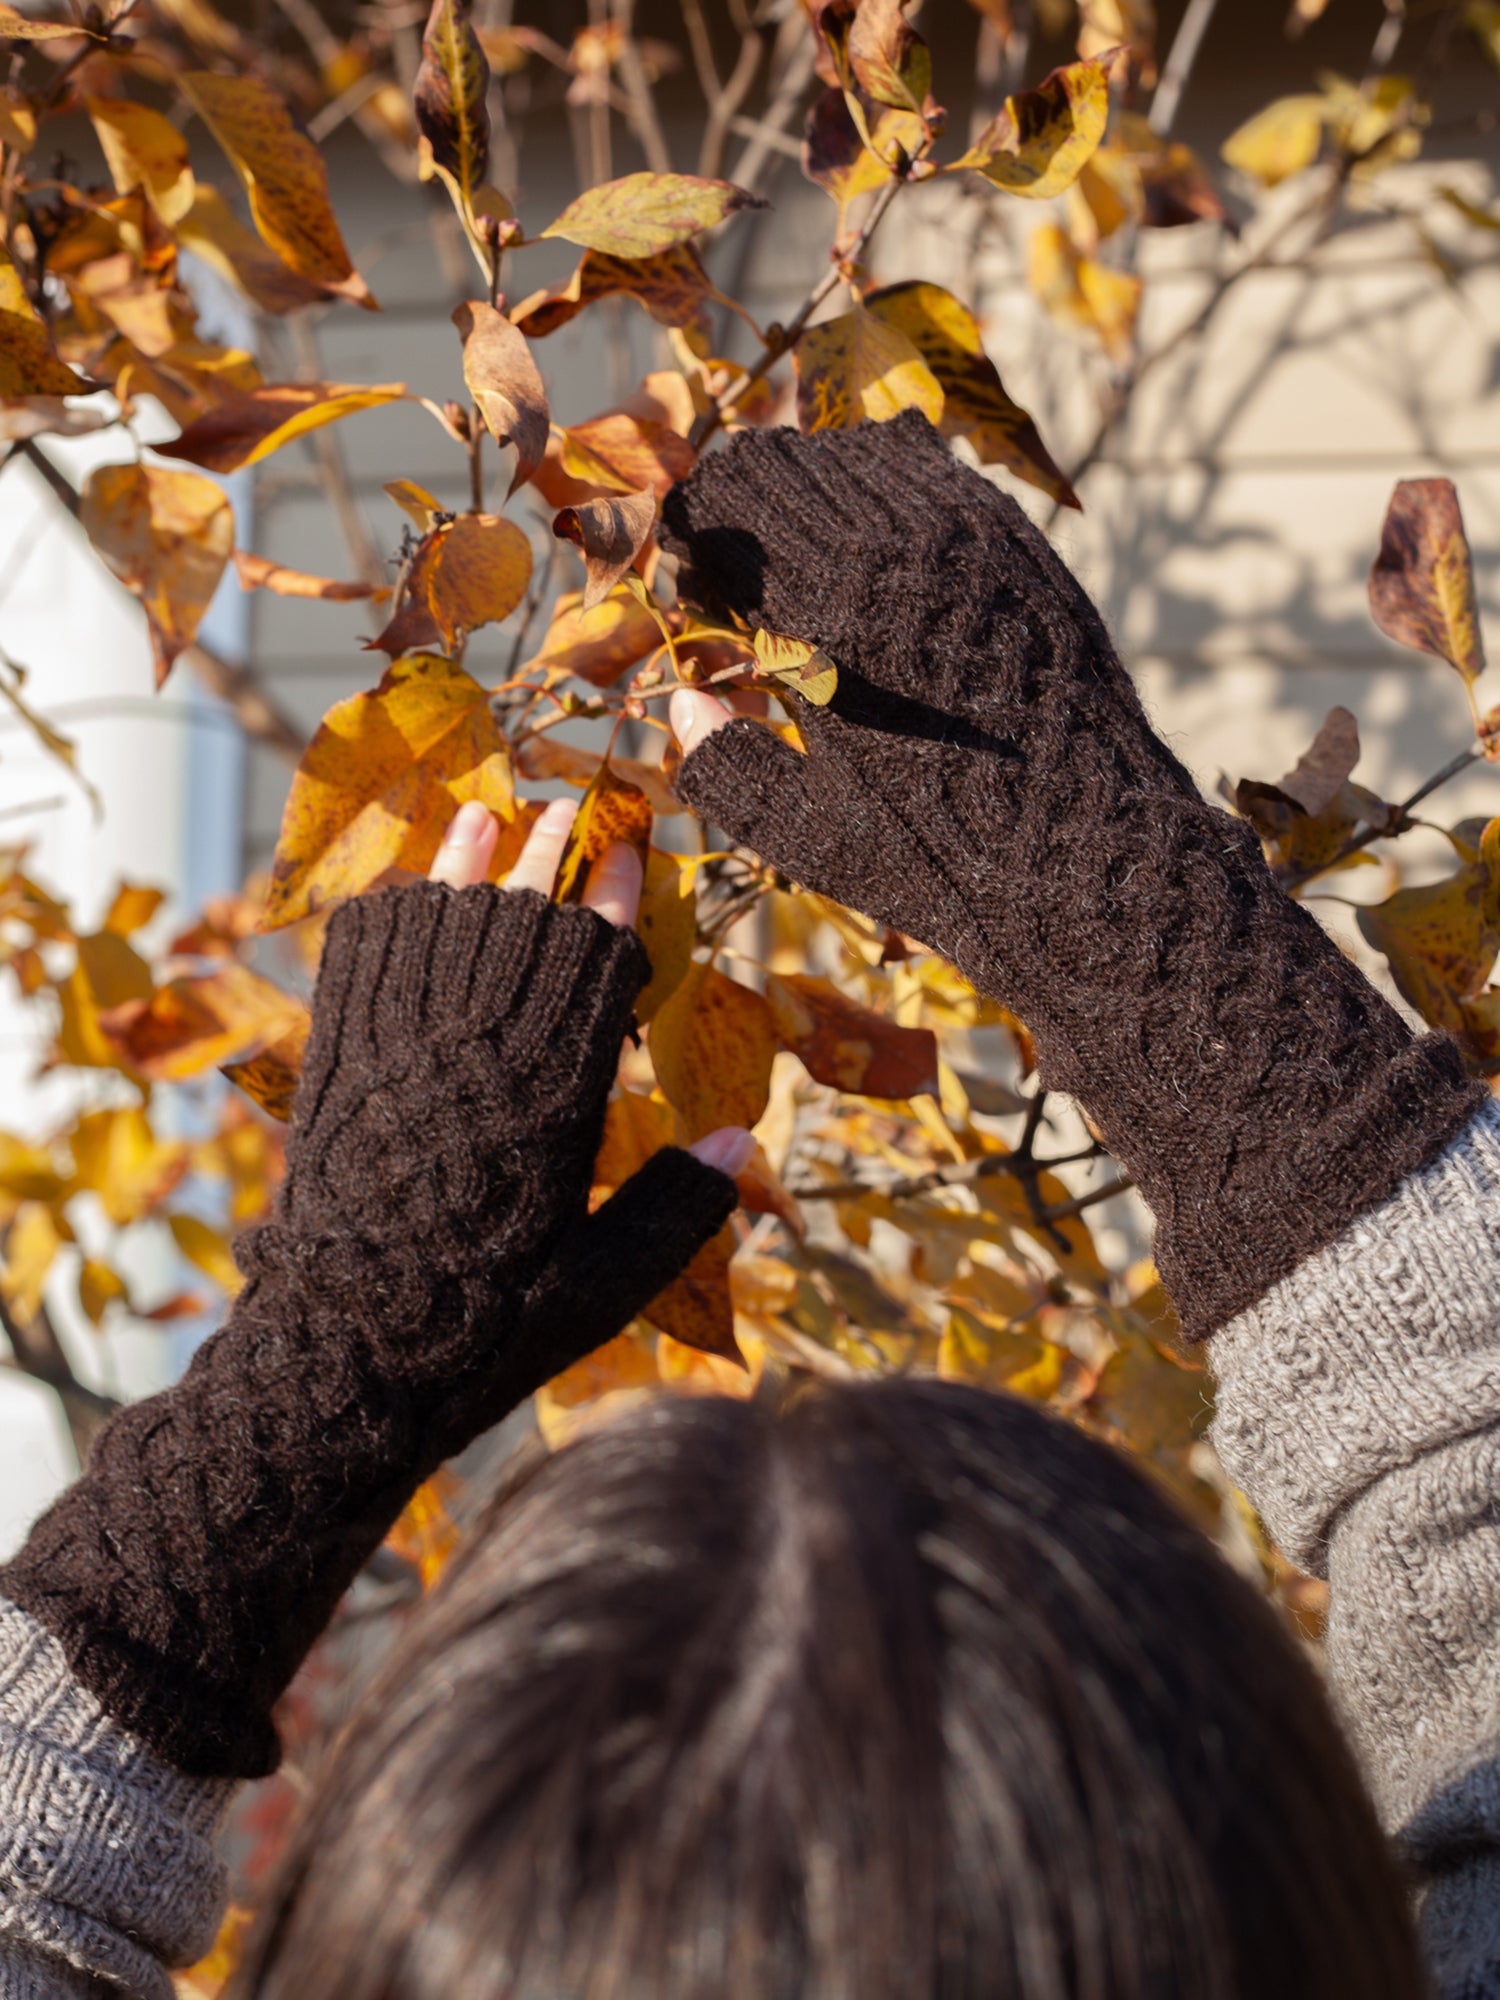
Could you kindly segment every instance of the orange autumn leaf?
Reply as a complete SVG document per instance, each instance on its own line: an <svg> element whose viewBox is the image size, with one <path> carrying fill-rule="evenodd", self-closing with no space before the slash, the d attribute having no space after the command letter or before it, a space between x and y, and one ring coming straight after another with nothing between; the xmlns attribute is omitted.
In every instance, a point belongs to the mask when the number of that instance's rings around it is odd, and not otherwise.
<svg viewBox="0 0 1500 2000"><path fill-rule="evenodd" d="M695 965L657 1012L649 1032L649 1051L663 1092L681 1118L689 1140L695 1140L722 1126L755 1126L767 1107L777 1039L772 1010L764 997L707 965Z"/></svg>
<svg viewBox="0 0 1500 2000"><path fill-rule="evenodd" d="M581 591L563 593L557 600L539 651L528 664L530 670L550 669L573 674L599 688L607 687L663 643L660 629L651 613L632 596L614 595L584 611Z"/></svg>
<svg viewBox="0 0 1500 2000"><path fill-rule="evenodd" d="M552 1450L561 1449L583 1430L618 1413L624 1407L659 1391L660 1380L651 1342L628 1330L591 1353L538 1390L533 1405L541 1435Z"/></svg>
<svg viewBox="0 0 1500 2000"><path fill-rule="evenodd" d="M244 183L254 222L263 240L292 271L364 307L376 306L367 286L354 270L329 202L327 170L320 152L294 125L284 100L267 85L254 78L196 71L179 73L177 81Z"/></svg>
<svg viewBox="0 0 1500 2000"><path fill-rule="evenodd" d="M944 392L914 343L903 331L857 304L850 311L810 327L795 348L798 423L803 430L850 427L866 420L887 421L909 406L919 409L935 425L942 420Z"/></svg>
<svg viewBox="0 0 1500 2000"><path fill-rule="evenodd" d="M680 857L652 847L646 857L644 880L636 927L651 965L651 977L636 1000L636 1019L642 1025L647 1024L681 984L691 968L696 937L695 873Z"/></svg>
<svg viewBox="0 0 1500 2000"><path fill-rule="evenodd" d="M552 896L560 905L580 901L592 867L610 845L621 842L636 849L644 864L653 822L651 803L643 791L620 775L605 758L590 781L578 809L558 871Z"/></svg>
<svg viewBox="0 0 1500 2000"><path fill-rule="evenodd" d="M329 710L301 761L284 810L262 928L273 931L368 886L393 865L425 873L456 805L476 799L507 823L515 817L514 787L508 749L493 717L487 692L452 661L428 653L395 660L375 690L357 694Z"/></svg>
<svg viewBox="0 0 1500 2000"><path fill-rule="evenodd" d="M76 1187L96 1193L109 1220L118 1225L134 1222L155 1210L182 1179L189 1167L189 1149L184 1143L159 1139L145 1111L137 1106L88 1112L79 1119L68 1139L74 1162Z"/></svg>
<svg viewBox="0 0 1500 2000"><path fill-rule="evenodd" d="M730 1267L736 1246L733 1229L727 1223L694 1257L684 1272L642 1312L642 1317L659 1330L684 1345L743 1364L743 1357L735 1339Z"/></svg>
<svg viewBox="0 0 1500 2000"><path fill-rule="evenodd" d="M253 1056L241 1061L222 1065L222 1073L273 1119L284 1123L290 1120L303 1065L311 1022L310 1012L305 1011L290 1030L262 1048Z"/></svg>
<svg viewBox="0 0 1500 2000"><path fill-rule="evenodd" d="M228 498L217 484L196 474L137 463L99 466L90 476L83 491L79 520L108 565L145 608L155 656L157 685L161 686L179 653L192 643L226 567L234 542L234 518Z"/></svg>
<svg viewBox="0 0 1500 2000"><path fill-rule="evenodd" d="M1485 826L1473 858L1449 877L1428 885L1400 890L1380 904L1360 908L1356 919L1367 942L1385 954L1398 989L1430 1025L1448 1028L1488 1061L1495 1053L1500 997L1484 990L1500 947L1500 817Z"/></svg>
<svg viewBox="0 0 1500 2000"><path fill-rule="evenodd" d="M288 1034L307 1013L304 1003L243 966L232 963L202 977L175 979L157 989L147 1001L133 1000L101 1013L101 1027L129 1067L153 1080L180 1081L239 1057L245 1057Z"/></svg>
<svg viewBox="0 0 1500 2000"><path fill-rule="evenodd" d="M503 621L522 603L532 572L531 544L521 526L504 516L464 513L434 530L414 565L409 591L424 603L448 648L486 624Z"/></svg>
<svg viewBox="0 0 1500 2000"><path fill-rule="evenodd" d="M245 550L235 550L234 561L239 582L244 589L264 588L276 595L297 598L330 601L359 601L379 595L375 586L361 581L336 581L306 573Z"/></svg>
<svg viewBox="0 0 1500 2000"><path fill-rule="evenodd" d="M213 471L228 472L258 463L295 438L351 414L402 400L407 393L403 383L366 386L322 382L266 384L224 399L187 427L179 437L156 448L161 455L181 459Z"/></svg>
<svg viewBox="0 0 1500 2000"><path fill-rule="evenodd" d="M588 484L626 494L649 490L663 498L672 485L690 473L698 456L690 444L667 425L623 412L612 412L565 430L562 462L565 472Z"/></svg>
<svg viewBox="0 0 1500 2000"><path fill-rule="evenodd" d="M416 1490L387 1536L385 1545L416 1569L424 1592L431 1589L439 1579L459 1547L460 1533L451 1511L459 1490L459 1482L453 1473L442 1468Z"/></svg>
<svg viewBox="0 0 1500 2000"><path fill-rule="evenodd" d="M588 787L606 760L605 753L561 740L554 732L547 732L524 740L516 746L516 762L519 775L534 781L560 780L583 787ZM683 810L682 803L671 788L663 764L648 764L642 760L610 756L608 761L616 776L644 793L656 814L675 815Z"/></svg>
<svg viewBox="0 0 1500 2000"><path fill-rule="evenodd" d="M930 1029L903 1027L859 1004L827 980L801 975L772 975L767 978L766 996L778 1036L818 1081L842 1091L896 1100L938 1092L937 1039Z"/></svg>

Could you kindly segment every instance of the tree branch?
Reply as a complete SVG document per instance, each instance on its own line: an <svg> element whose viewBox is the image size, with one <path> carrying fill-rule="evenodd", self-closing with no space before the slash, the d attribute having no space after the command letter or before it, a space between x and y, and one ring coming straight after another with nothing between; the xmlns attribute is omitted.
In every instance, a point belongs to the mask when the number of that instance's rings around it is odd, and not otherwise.
<svg viewBox="0 0 1500 2000"><path fill-rule="evenodd" d="M1381 838L1394 837L1403 829L1401 823L1428 797L1485 756L1484 744L1476 742L1452 759L1391 810L1390 821L1385 825L1370 826L1348 841L1332 857L1315 867L1301 870L1282 881L1282 886L1288 894L1331 870L1341 862Z"/></svg>
<svg viewBox="0 0 1500 2000"><path fill-rule="evenodd" d="M306 737L271 697L252 668L227 661L198 641L180 655L199 680L229 706L247 736L261 743L295 767L306 746ZM80 493L34 440L28 438L15 447L41 476L64 508L77 520L81 509Z"/></svg>
<svg viewBox="0 0 1500 2000"><path fill-rule="evenodd" d="M10 1346L16 1370L47 1386L58 1395L80 1465L85 1464L96 1435L120 1405L117 1400L90 1389L77 1379L44 1306L24 1326L14 1315L7 1300L0 1293L0 1327Z"/></svg>

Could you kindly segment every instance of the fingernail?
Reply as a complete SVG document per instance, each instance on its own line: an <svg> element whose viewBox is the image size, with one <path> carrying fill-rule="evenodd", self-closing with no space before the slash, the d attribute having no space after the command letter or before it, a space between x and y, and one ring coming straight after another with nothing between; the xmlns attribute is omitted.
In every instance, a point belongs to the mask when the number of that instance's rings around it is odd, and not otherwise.
<svg viewBox="0 0 1500 2000"><path fill-rule="evenodd" d="M732 1177L738 1174L754 1154L757 1142L749 1131L741 1128L722 1128L693 1144L688 1150L702 1163Z"/></svg>
<svg viewBox="0 0 1500 2000"><path fill-rule="evenodd" d="M681 743L685 743L692 730L696 717L696 706L690 691L680 688L672 694L669 703L669 722L673 733Z"/></svg>
<svg viewBox="0 0 1500 2000"><path fill-rule="evenodd" d="M479 801L469 801L460 807L446 834L443 844L450 849L467 848L478 844L488 825L490 817L488 809Z"/></svg>

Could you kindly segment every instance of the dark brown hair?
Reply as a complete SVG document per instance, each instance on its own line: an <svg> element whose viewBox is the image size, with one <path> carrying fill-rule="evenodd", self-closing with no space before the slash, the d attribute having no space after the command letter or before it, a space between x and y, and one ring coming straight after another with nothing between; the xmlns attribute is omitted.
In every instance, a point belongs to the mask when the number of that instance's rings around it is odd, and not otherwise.
<svg viewBox="0 0 1500 2000"><path fill-rule="evenodd" d="M805 1388L780 1404L668 1399L542 1463L490 1512L332 1758L234 1990L261 2000L675 2000L936 2000L1325 2000L1334 1993L1409 2000L1423 1989L1398 1877L1314 1674L1268 1608L1139 1472L1107 1448L1025 1404L948 1384Z"/></svg>

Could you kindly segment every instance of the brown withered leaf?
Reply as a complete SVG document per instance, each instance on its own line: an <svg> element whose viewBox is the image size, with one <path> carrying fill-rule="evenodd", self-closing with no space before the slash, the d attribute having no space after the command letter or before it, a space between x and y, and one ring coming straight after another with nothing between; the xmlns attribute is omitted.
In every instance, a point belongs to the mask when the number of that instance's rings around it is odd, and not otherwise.
<svg viewBox="0 0 1500 2000"><path fill-rule="evenodd" d="M142 464L117 464L98 467L89 477L82 496L79 520L108 565L145 608L153 646L159 688L180 651L192 643L229 560L234 542L234 519L229 501L220 486L198 474Z"/></svg>
<svg viewBox="0 0 1500 2000"><path fill-rule="evenodd" d="M449 659L418 653L393 662L376 689L357 694L329 710L301 760L284 811L261 929L272 931L367 887L393 866L425 874L456 806L476 799L507 824L515 818L514 782L507 745L494 719L486 690Z"/></svg>
<svg viewBox="0 0 1500 2000"><path fill-rule="evenodd" d="M201 977L175 979L156 989L148 1001L130 1001L101 1013L101 1027L131 1069L155 1081L180 1081L256 1051L288 1034L307 1011L303 1003L242 965L232 963Z"/></svg>
<svg viewBox="0 0 1500 2000"><path fill-rule="evenodd" d="M541 232L543 238L560 237L581 246L625 258L650 258L687 241L742 209L766 207L765 200L727 182L686 175L643 171L605 183L584 192Z"/></svg>
<svg viewBox="0 0 1500 2000"><path fill-rule="evenodd" d="M1302 755L1294 769L1279 780L1277 789L1311 817L1321 812L1333 800L1358 763L1360 748L1357 720L1350 711L1338 705L1330 710L1309 749Z"/></svg>
<svg viewBox="0 0 1500 2000"><path fill-rule="evenodd" d="M1500 821L1498 817L1484 828L1475 857L1446 879L1421 887L1402 889L1381 903L1358 911L1358 925L1367 942L1386 955L1397 988L1426 1021L1465 1037L1465 1004L1480 998L1500 947Z"/></svg>
<svg viewBox="0 0 1500 2000"><path fill-rule="evenodd" d="M600 250L588 249L566 283L538 290L511 309L511 320L529 339L542 338L571 321L577 314L601 298L618 295L635 298L657 323L673 328L694 325L707 304L718 295L691 243L680 243L649 257L614 256Z"/></svg>
<svg viewBox="0 0 1500 2000"><path fill-rule="evenodd" d="M568 592L559 597L539 652L528 662L527 671L544 668L571 673L599 688L610 686L662 643L660 629L651 614L634 597L612 596L585 612L581 592Z"/></svg>
<svg viewBox="0 0 1500 2000"><path fill-rule="evenodd" d="M524 335L505 315L485 302L462 303L451 315L462 339L464 379L492 436L501 448L514 447L517 457L508 492L531 478L545 454L551 425L547 392Z"/></svg>
<svg viewBox="0 0 1500 2000"><path fill-rule="evenodd" d="M414 568L412 589L419 590L448 648L486 624L504 620L521 604L532 572L532 555L529 540L518 524L506 517L465 513L435 530L424 547L425 560L420 560L420 579Z"/></svg>
<svg viewBox="0 0 1500 2000"><path fill-rule="evenodd" d="M222 1072L269 1115L282 1123L290 1120L304 1059L312 1016L304 1011L304 1017L288 1032L263 1048L248 1060L222 1065Z"/></svg>
<svg viewBox="0 0 1500 2000"><path fill-rule="evenodd" d="M259 462L298 436L359 411L380 407L405 398L405 384L357 385L321 382L266 384L239 395L229 396L187 427L178 438L156 447L158 452L223 474Z"/></svg>
<svg viewBox="0 0 1500 2000"><path fill-rule="evenodd" d="M239 582L244 590L263 588L278 596L331 601L358 601L381 595L373 585L360 581L335 581L290 568L251 551L235 550L234 561Z"/></svg>
<svg viewBox="0 0 1500 2000"><path fill-rule="evenodd" d="M855 1001L827 980L805 975L773 975L767 977L766 996L776 1031L783 1045L797 1055L813 1079L842 1091L872 1097L903 1100L921 1094L937 1094L937 1039L929 1029L903 1027Z"/></svg>
<svg viewBox="0 0 1500 2000"><path fill-rule="evenodd" d="M968 437L982 465L998 463L1067 506L1082 507L1072 487L1048 453L1029 414L1008 397L994 364L984 352L979 326L972 313L944 287L908 281L866 295L865 307L910 339L944 392L940 428L946 437Z"/></svg>
<svg viewBox="0 0 1500 2000"><path fill-rule="evenodd" d="M866 420L885 421L911 406L920 409L934 425L942 422L943 390L909 336L859 304L847 312L808 328L795 348L798 422L803 431L852 426Z"/></svg>
<svg viewBox="0 0 1500 2000"><path fill-rule="evenodd" d="M674 992L657 1011L649 1032L648 1046L661 1089L682 1120L690 1141L722 1126L754 1126L766 1110L777 1037L768 1000L707 965L694 965Z"/></svg>
<svg viewBox="0 0 1500 2000"><path fill-rule="evenodd" d="M329 291L370 309L376 303L352 264L329 202L327 171L317 147L296 129L283 99L267 85L249 76L226 76L204 71L180 72L176 80L211 131L247 190L253 221L263 240L290 269Z"/></svg>
<svg viewBox="0 0 1500 2000"><path fill-rule="evenodd" d="M418 130L430 148L434 162L452 176L462 204L472 210L474 195L485 179L489 156L490 128L487 100L490 73L485 55L469 21L465 0L433 0L422 42L422 53L413 90L413 106Z"/></svg>
<svg viewBox="0 0 1500 2000"><path fill-rule="evenodd" d="M655 492L659 498L692 470L698 456L687 440L665 424L622 412L611 412L565 430L562 463L566 473L593 486L621 493Z"/></svg>
<svg viewBox="0 0 1500 2000"><path fill-rule="evenodd" d="M1348 781L1360 755L1357 722L1347 709L1331 709L1311 746L1292 771L1273 784L1245 779L1227 793L1232 804L1269 845L1271 863L1280 877L1304 876L1340 862L1345 847L1359 825L1384 825L1390 810L1373 793ZM1367 856L1343 857L1343 865L1361 865Z"/></svg>
<svg viewBox="0 0 1500 2000"><path fill-rule="evenodd" d="M656 513L656 495L650 491L601 498L562 508L553 519L553 534L575 544L583 554L587 580L582 600L585 612L600 604L631 568L654 528Z"/></svg>
<svg viewBox="0 0 1500 2000"><path fill-rule="evenodd" d="M1456 490L1451 479L1433 478L1398 481L1385 518L1380 548L1370 572L1368 590L1374 623L1391 639L1450 662L1470 687L1485 668L1471 558Z"/></svg>
<svg viewBox="0 0 1500 2000"><path fill-rule="evenodd" d="M1088 59L1057 68L1034 89L1014 94L954 167L973 169L1007 192L1044 200L1066 191L1102 140L1109 115L1108 64Z"/></svg>
<svg viewBox="0 0 1500 2000"><path fill-rule="evenodd" d="M644 792L618 772L605 757L592 777L581 800L556 877L552 898L561 905L580 901L593 865L611 844L622 843L634 848L645 864L653 822L652 805Z"/></svg>
<svg viewBox="0 0 1500 2000"><path fill-rule="evenodd" d="M12 401L0 399L0 440L17 441L49 434L67 436L84 435L107 427L112 420L107 412L89 407L73 408L59 395L29 397ZM5 365L0 357L0 370Z"/></svg>

